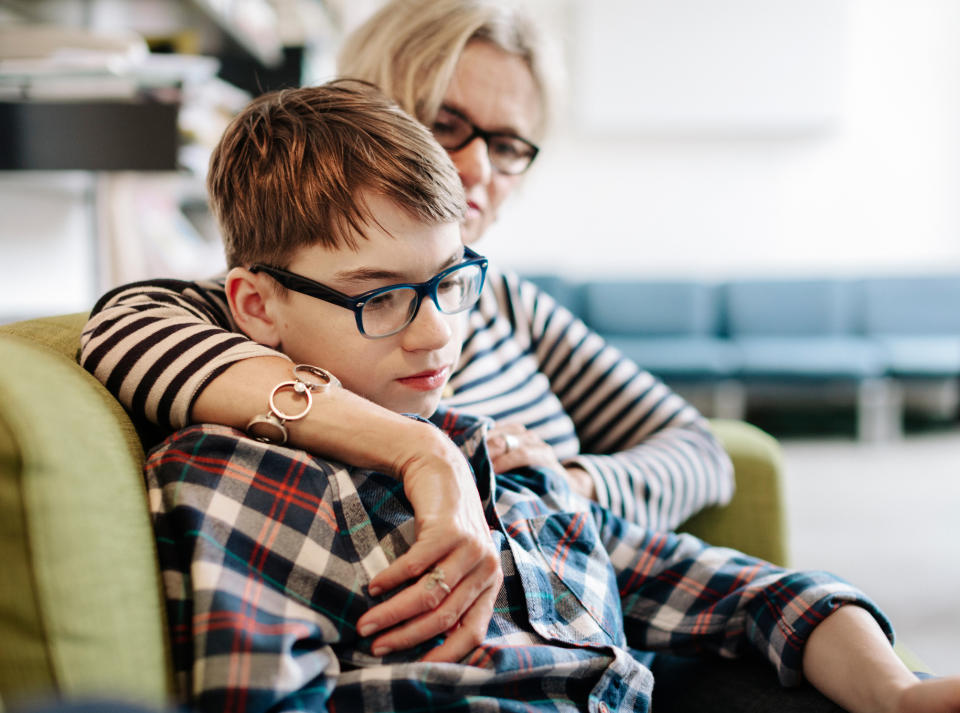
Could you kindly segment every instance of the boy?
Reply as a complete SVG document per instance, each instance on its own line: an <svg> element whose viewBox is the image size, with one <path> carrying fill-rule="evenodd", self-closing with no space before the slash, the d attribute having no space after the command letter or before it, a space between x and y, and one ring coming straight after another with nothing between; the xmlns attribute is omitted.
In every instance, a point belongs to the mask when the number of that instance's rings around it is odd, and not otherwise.
<svg viewBox="0 0 960 713"><path fill-rule="evenodd" d="M180 690L189 704L202 711L331 710L648 710L653 679L628 648L735 654L752 648L772 661L783 684L796 683L803 676L852 710L907 710L917 682L892 653L887 620L865 596L829 575L789 572L688 537L651 533L620 520L572 494L563 479L547 469L532 468L494 477L485 448L485 422L435 408L461 348L465 314L482 289L486 261L461 246L458 224L464 202L453 166L425 130L366 85L339 83L260 97L232 123L213 156L211 198L224 229L230 271L226 289L236 327L261 343L279 348L299 366L266 397L267 412L248 423L248 434L215 425L181 430L150 455L146 471L160 552ZM309 411L315 393L339 391L337 383L399 413L430 419L469 457L490 537L505 574L486 639L458 663L424 662L442 638L405 650L387 636L370 637L384 623L371 621L369 609L384 600L383 571L396 567L415 540L413 512L400 482L379 472L328 462L282 445L289 426ZM435 607L458 595L454 563L443 562L402 593ZM224 176L232 170L259 176L247 192L238 192ZM960 696L960 684L949 680L931 696L940 704ZM456 618L445 626L456 637Z"/></svg>

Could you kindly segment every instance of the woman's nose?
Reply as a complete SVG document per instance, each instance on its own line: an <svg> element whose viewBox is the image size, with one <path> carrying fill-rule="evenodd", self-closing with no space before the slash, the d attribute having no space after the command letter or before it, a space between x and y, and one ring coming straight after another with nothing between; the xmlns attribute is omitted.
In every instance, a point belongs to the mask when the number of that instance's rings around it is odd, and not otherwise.
<svg viewBox="0 0 960 713"><path fill-rule="evenodd" d="M450 320L455 319L455 315L446 315L439 311L431 298L425 297L422 301L418 312L414 319L406 328L403 333L403 348L409 351L428 350L436 350L445 347L453 336Z"/></svg>
<svg viewBox="0 0 960 713"><path fill-rule="evenodd" d="M476 185L483 185L489 182L493 170L490 163L487 144L482 138L478 136L463 148L450 155L458 171L461 181L466 189Z"/></svg>

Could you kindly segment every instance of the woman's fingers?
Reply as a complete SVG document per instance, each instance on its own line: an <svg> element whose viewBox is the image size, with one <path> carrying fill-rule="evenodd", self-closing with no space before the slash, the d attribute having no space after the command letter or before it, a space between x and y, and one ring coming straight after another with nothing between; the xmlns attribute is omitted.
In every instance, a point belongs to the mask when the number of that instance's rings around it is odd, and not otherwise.
<svg viewBox="0 0 960 713"><path fill-rule="evenodd" d="M417 540L409 550L376 575L370 582L369 589L370 596L378 596L384 592L392 590L421 575L433 564L446 557L462 543L452 536L445 539L419 536ZM467 542L466 547L471 543Z"/></svg>
<svg viewBox="0 0 960 713"><path fill-rule="evenodd" d="M484 591L475 601L468 611L461 617L459 625L450 630L443 644L433 649L421 659L426 662L453 662L458 661L478 647L485 637L499 588L499 582L496 588L492 587Z"/></svg>
<svg viewBox="0 0 960 713"><path fill-rule="evenodd" d="M391 590L419 576L419 580L415 581L363 615L358 623L362 635L367 635L436 609L445 597L447 587L458 592L458 597L477 596L485 589L502 580L498 558L492 547L487 531L485 544L465 536L459 539L422 537L402 556L371 580L370 592L375 596L381 592ZM461 588L461 582L472 575L471 587ZM471 602L467 601L462 605L461 614Z"/></svg>
<svg viewBox="0 0 960 713"><path fill-rule="evenodd" d="M568 482L574 492L590 500L597 501L597 493L595 484L592 478L586 470L576 466L566 466L565 470Z"/></svg>
<svg viewBox="0 0 960 713"><path fill-rule="evenodd" d="M470 612L469 625L466 631L459 633L450 647L445 647L441 656L457 654L468 643L483 635L492 612L492 601L502 582L502 574L496 557L481 557L470 562L459 561L466 553L458 552L383 603L367 612L358 623L358 632L364 636L395 627L373 641L372 650L375 655L384 655L391 651L407 649L452 629ZM465 576L449 574L466 570ZM487 620L481 621L485 611Z"/></svg>
<svg viewBox="0 0 960 713"><path fill-rule="evenodd" d="M502 424L498 423L487 432L487 446L488 454L492 460L512 452L519 451L531 435L521 424Z"/></svg>
<svg viewBox="0 0 960 713"><path fill-rule="evenodd" d="M416 540L410 549L371 580L369 590L373 597L390 590L398 590L389 599L370 610L358 620L358 630L363 637L394 628L374 642L376 651L395 650L416 645L450 629L475 603L482 593L491 588L498 589L502 576L474 476L462 452L446 436L439 436L416 442L409 457L399 459L396 471L403 480L404 491L413 508L416 522Z"/></svg>
<svg viewBox="0 0 960 713"><path fill-rule="evenodd" d="M538 436L518 424L495 425L487 434L488 450L495 472L502 473L528 466L539 466L562 473L563 469L551 447Z"/></svg>
<svg viewBox="0 0 960 713"><path fill-rule="evenodd" d="M452 591L469 571L470 567L456 565L454 557L443 559L443 564L424 574L417 580L393 594L390 598L374 607L364 614L358 622L358 630L361 635L367 636L436 609L447 596L446 586ZM401 571L407 571L407 567L400 558L391 567L401 564ZM371 581L378 582L387 569ZM385 586L382 590L387 591L395 587ZM376 591L371 583L370 593Z"/></svg>

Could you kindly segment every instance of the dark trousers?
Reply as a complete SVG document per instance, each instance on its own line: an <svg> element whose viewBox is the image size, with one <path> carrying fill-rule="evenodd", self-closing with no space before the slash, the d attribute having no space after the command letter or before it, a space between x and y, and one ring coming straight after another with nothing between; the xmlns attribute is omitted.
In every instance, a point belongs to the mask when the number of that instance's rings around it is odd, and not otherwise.
<svg viewBox="0 0 960 713"><path fill-rule="evenodd" d="M654 657L651 668L654 675L653 713L845 713L843 709L825 697L806 682L797 687L785 688L780 685L773 667L768 662L757 657L749 657L733 660L711 657L691 658L659 654Z"/></svg>

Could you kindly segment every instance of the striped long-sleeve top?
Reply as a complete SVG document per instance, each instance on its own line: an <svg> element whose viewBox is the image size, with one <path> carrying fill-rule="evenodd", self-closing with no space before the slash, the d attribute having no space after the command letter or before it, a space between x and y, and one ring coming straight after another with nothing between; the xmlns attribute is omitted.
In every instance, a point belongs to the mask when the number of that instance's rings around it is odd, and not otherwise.
<svg viewBox="0 0 960 713"><path fill-rule="evenodd" d="M494 476L485 450L483 422L442 410L431 419L460 446L471 465L504 576L485 641L457 663L423 663L422 654L439 643L438 637L410 650L373 653L373 638L358 635L356 620L387 595L370 596L369 581L413 543L415 532L412 510L397 479L313 457L302 451L253 441L235 429L206 425L181 430L149 455L146 473L164 583L175 670L180 693L192 710L243 713L302 711L415 712L648 711L654 680L629 648L732 657L751 649L768 660L783 685L801 680L804 645L815 627L839 606L858 605L869 611L892 639L890 624L869 598L827 573L786 571L729 549L710 547L690 536L652 532L623 520L573 494L560 475L538 467Z"/></svg>
<svg viewBox="0 0 960 713"><path fill-rule="evenodd" d="M460 363L449 381L453 392L444 402L463 411L505 422L521 424L551 445L561 463L579 465L591 475L599 503L617 515L654 529L670 530L707 505L728 503L733 491L733 473L729 459L699 413L663 383L628 360L561 305L531 283L491 268L481 298L469 315L469 328ZM280 353L246 338L231 319L222 277L200 282L160 280L131 284L108 293L97 304L81 338L81 364L101 381L134 415L170 429L189 424L191 407L207 382L241 359Z"/></svg>

